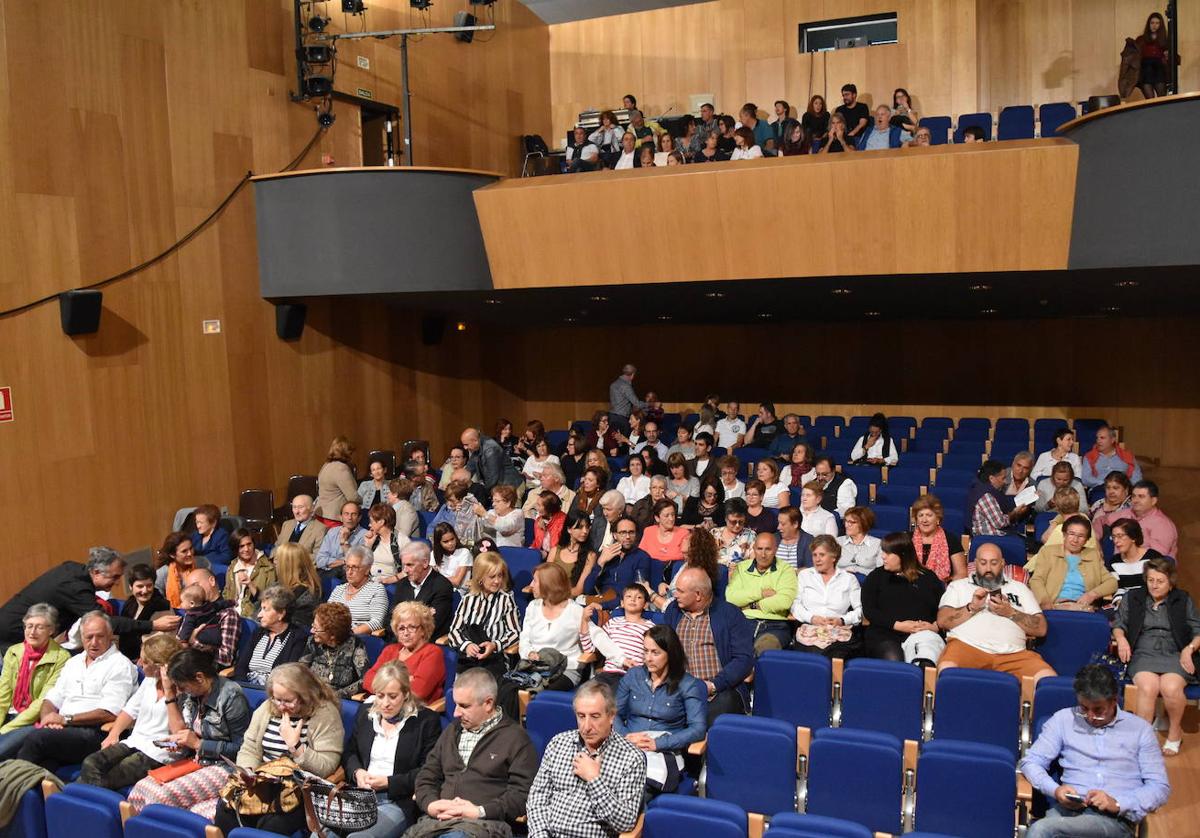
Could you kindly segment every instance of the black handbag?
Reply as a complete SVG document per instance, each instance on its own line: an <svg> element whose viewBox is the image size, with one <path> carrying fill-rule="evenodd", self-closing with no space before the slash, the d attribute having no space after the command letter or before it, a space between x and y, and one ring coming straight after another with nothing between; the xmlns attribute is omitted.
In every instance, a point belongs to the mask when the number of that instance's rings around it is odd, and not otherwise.
<svg viewBox="0 0 1200 838"><path fill-rule="evenodd" d="M343 833L357 832L371 828L378 822L378 804L375 791L348 785L344 782L332 785L309 782L305 788L306 815L320 826Z"/></svg>

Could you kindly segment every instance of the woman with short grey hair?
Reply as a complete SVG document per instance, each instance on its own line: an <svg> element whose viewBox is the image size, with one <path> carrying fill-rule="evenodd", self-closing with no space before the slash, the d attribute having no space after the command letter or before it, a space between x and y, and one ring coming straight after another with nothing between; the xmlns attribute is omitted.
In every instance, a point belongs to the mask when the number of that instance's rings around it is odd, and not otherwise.
<svg viewBox="0 0 1200 838"><path fill-rule="evenodd" d="M45 695L49 693L71 655L53 639L58 623L58 610L48 603L35 603L28 608L23 619L25 641L9 647L3 658L3 669L0 673L0 709L4 714L0 727L0 760L14 757L26 736L34 730Z"/></svg>
<svg viewBox="0 0 1200 838"><path fill-rule="evenodd" d="M233 669L232 677L235 681L262 686L273 669L281 664L298 661L304 652L310 634L307 628L293 623L292 617L296 602L296 596L287 588L277 585L266 589L261 595L258 616L259 626L243 646Z"/></svg>

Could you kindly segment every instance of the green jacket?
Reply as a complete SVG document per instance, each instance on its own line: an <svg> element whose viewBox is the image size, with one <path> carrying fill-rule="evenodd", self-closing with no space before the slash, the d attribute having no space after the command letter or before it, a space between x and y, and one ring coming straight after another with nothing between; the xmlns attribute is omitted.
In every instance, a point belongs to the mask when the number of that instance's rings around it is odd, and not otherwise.
<svg viewBox="0 0 1200 838"><path fill-rule="evenodd" d="M241 616L252 618L256 616L258 603L263 592L268 588L277 584L276 570L271 559L260 552L257 557L255 565L251 572L251 583L258 589L258 594L252 598L247 589L243 594L241 601L237 603L237 584L234 571L236 561L228 567L223 595L226 600L234 602Z"/></svg>
<svg viewBox="0 0 1200 838"><path fill-rule="evenodd" d="M742 609L745 616L753 620L787 620L798 590L797 571L786 562L776 559L773 566L761 574L757 569L753 558L736 564L736 573L731 575L726 591L725 597L728 602ZM766 588L774 591L773 595L764 599L761 592Z"/></svg>
<svg viewBox="0 0 1200 838"><path fill-rule="evenodd" d="M51 638L47 651L35 667L31 687L32 702L24 711L0 727L0 734L7 734L18 728L29 726L37 721L43 699L56 682L61 671L72 655ZM12 705L13 694L24 650L24 643L18 643L8 648L3 660L3 670L0 674L0 713L5 717Z"/></svg>

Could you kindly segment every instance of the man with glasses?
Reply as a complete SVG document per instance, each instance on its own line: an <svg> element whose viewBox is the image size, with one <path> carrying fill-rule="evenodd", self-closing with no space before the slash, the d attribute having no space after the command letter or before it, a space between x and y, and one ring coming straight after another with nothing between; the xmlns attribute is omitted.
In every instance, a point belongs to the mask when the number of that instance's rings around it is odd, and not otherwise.
<svg viewBox="0 0 1200 838"><path fill-rule="evenodd" d="M600 550L595 566L585 582L584 592L593 592L602 596L604 609L611 609L617 606L621 593L628 585L637 584L647 588L649 597L658 581L651 578L652 563L649 555L638 547L638 527L634 520L626 515L621 515L612 526L614 541Z"/></svg>
<svg viewBox="0 0 1200 838"><path fill-rule="evenodd" d="M1084 838L1128 838L1136 833L1138 823L1168 800L1170 787L1157 737L1150 724L1133 713L1118 708L1118 685L1111 671L1101 664L1088 664L1077 673L1073 686L1079 706L1060 710L1049 719L1019 765L1022 773L1052 803L1044 817L1029 828L1027 838L1079 837ZM1048 772L1055 761L1061 766L1061 776L1056 779Z"/></svg>
<svg viewBox="0 0 1200 838"><path fill-rule="evenodd" d="M823 486L821 506L831 512L835 512L844 517L847 510L856 505L858 489L854 481L843 474L836 471L832 458L821 454L814 461L815 480Z"/></svg>
<svg viewBox="0 0 1200 838"><path fill-rule="evenodd" d="M434 626L433 637L440 638L448 633L453 616L453 587L450 581L432 567L430 545L423 540L410 542L401 549L401 560L404 576L396 585L395 603L414 601L428 606L434 613Z"/></svg>

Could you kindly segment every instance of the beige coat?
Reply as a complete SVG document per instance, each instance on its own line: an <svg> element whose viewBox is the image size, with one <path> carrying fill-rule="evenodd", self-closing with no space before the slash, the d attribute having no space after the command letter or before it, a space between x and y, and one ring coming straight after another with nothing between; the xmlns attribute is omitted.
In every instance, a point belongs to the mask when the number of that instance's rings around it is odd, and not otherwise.
<svg viewBox="0 0 1200 838"><path fill-rule="evenodd" d="M315 512L322 517L335 520L339 518L342 507L348 500L359 502L358 485L349 466L344 462L334 460L325 462L317 474L318 496L315 500Z"/></svg>
<svg viewBox="0 0 1200 838"><path fill-rule="evenodd" d="M1057 600L1068 570L1063 544L1043 546L1036 556L1036 568L1028 585L1043 608ZM1117 579L1106 569L1101 554L1094 548L1085 547L1082 552L1079 568L1086 592L1095 592L1104 597L1108 597L1117 591Z"/></svg>
<svg viewBox="0 0 1200 838"><path fill-rule="evenodd" d="M327 529L325 525L313 517L306 524L297 543L308 550L311 556L315 556L322 542ZM296 528L296 522L293 517L284 523L276 542L277 547L289 542L292 534Z"/></svg>
<svg viewBox="0 0 1200 838"><path fill-rule="evenodd" d="M302 769L322 777L329 777L340 764L345 736L339 706L335 704L323 704L309 718L307 736L302 741L306 746L296 762ZM239 766L250 771L256 771L264 762L261 742L270 719L272 703L268 700L256 709L251 719L236 760Z"/></svg>

